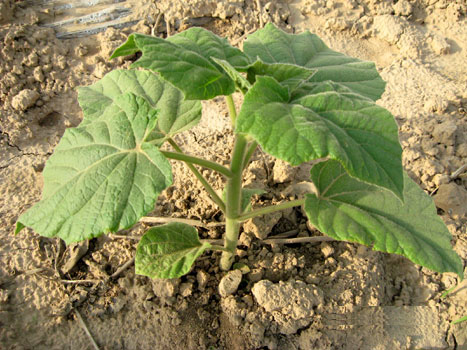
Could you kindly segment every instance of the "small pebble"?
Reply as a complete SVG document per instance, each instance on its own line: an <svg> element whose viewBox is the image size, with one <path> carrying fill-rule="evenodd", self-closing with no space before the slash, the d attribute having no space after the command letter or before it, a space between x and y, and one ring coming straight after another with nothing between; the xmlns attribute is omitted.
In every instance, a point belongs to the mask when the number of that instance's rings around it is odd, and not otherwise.
<svg viewBox="0 0 467 350"><path fill-rule="evenodd" d="M334 252L334 248L327 243L326 242L322 242L321 245L321 251L324 257L327 258L333 254Z"/></svg>
<svg viewBox="0 0 467 350"><path fill-rule="evenodd" d="M239 270L232 270L234 271L229 271L221 280L219 284L219 293L222 297L226 297L236 292L240 283L242 279L242 272Z"/></svg>

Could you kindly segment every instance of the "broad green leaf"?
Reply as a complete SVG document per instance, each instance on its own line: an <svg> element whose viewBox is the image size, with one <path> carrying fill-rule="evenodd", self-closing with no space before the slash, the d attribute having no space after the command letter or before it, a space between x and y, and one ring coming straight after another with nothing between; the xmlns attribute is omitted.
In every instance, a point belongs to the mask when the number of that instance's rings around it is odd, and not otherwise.
<svg viewBox="0 0 467 350"><path fill-rule="evenodd" d="M217 64L223 68L223 69L229 76L234 82L237 89L241 91L244 95L251 87L251 85L247 78L245 77L228 62L224 60L217 59L212 57L211 59Z"/></svg>
<svg viewBox="0 0 467 350"><path fill-rule="evenodd" d="M245 96L242 108L237 118L236 131L252 136L266 152L293 165L298 165L304 162L327 157L340 161L351 175L365 182L387 188L402 198L403 182L401 159L402 150L398 140L398 128L391 114L368 99L356 94L327 91L291 100L287 89L271 77L259 76L257 81Z"/></svg>
<svg viewBox="0 0 467 350"><path fill-rule="evenodd" d="M154 73L149 71L129 70L114 70L106 75L98 82L90 86L78 88L78 100L83 111L84 119L81 125L82 126L95 120L103 114L104 110L123 94L130 92L145 99L150 105L158 110L157 127L153 130L147 140L157 144L162 143L165 139L173 136L177 133L184 131L196 125L200 121L202 108L200 101L194 101L184 100L182 92L163 80Z"/></svg>
<svg viewBox="0 0 467 350"><path fill-rule="evenodd" d="M225 60L233 66L245 66L249 64L248 58L238 49L231 46L226 39L219 37L205 29L195 27L165 39L139 34L131 34L126 42L113 53L112 58L140 51L143 55L131 67L140 67L153 70L160 73L162 77L171 83L185 94L186 99L199 100L205 100L213 98L219 95L231 95L235 90L234 81L211 58Z"/></svg>
<svg viewBox="0 0 467 350"><path fill-rule="evenodd" d="M170 163L155 146L144 141L157 123L157 112L142 98L128 93L115 100L105 110L100 118L89 124L66 130L63 137L48 161L44 170L44 187L41 201L36 204L18 219L17 231L26 226L33 228L39 234L49 237L59 237L69 243L100 236L102 233L113 232L131 227L144 215L151 211L159 194L173 182Z"/></svg>
<svg viewBox="0 0 467 350"><path fill-rule="evenodd" d="M403 255L418 264L439 272L456 272L462 279L463 273L462 262L457 254L453 251L450 241L451 235L441 219L437 214L435 206L431 198L410 179L406 173L404 177L404 203L400 202L394 195L387 190L363 183L349 176L338 162L330 160L316 164L312 169L311 178L317 189L317 195L311 194L306 195L305 211L312 224L325 234L335 239L359 243L372 246L375 250Z"/></svg>
<svg viewBox="0 0 467 350"><path fill-rule="evenodd" d="M329 80L343 84L354 92L375 100L380 98L385 88L385 83L378 74L374 63L359 60L329 49L319 37L308 31L297 35L293 34L288 34L271 24L267 24L264 28L257 31L248 37L244 43L244 51L253 62L258 58L266 63L287 63L317 70L310 80L312 82L320 82Z"/></svg>
<svg viewBox="0 0 467 350"><path fill-rule="evenodd" d="M196 229L189 225L181 223L170 223L165 225L154 227L148 230L141 240L136 251L135 264L135 270L137 274L144 275L153 278L176 278L186 274L189 272L194 261L207 249L212 246L206 242L200 242Z"/></svg>
<svg viewBox="0 0 467 350"><path fill-rule="evenodd" d="M296 89L291 93L290 100L297 100L303 97L310 95L327 92L350 93L352 93L352 90L345 86L341 84L330 81L326 81L322 82L315 83L307 82L302 84ZM360 99L364 97L360 95Z"/></svg>
<svg viewBox="0 0 467 350"><path fill-rule="evenodd" d="M255 82L257 75L264 75L273 77L282 85L287 86L291 92L292 91L302 84L309 80L316 70L311 69L298 66L293 64L281 63L268 64L258 60L256 62L249 66L247 71L248 73L247 77L250 82Z"/></svg>

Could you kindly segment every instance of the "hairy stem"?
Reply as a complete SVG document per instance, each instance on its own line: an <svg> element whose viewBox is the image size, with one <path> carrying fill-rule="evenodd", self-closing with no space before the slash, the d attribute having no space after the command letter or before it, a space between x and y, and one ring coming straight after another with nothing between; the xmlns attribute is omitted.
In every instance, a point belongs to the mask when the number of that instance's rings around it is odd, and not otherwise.
<svg viewBox="0 0 467 350"><path fill-rule="evenodd" d="M224 202L208 182L203 176L196 168L193 164L189 163L185 163L188 167L202 184L206 190L210 195L212 199L219 207L225 214L226 211L226 206ZM182 149L176 144L174 140L170 138L168 141L175 150L180 153L183 153Z"/></svg>
<svg viewBox="0 0 467 350"><path fill-rule="evenodd" d="M225 247L217 245L211 245L210 249L209 247L208 249L212 250L217 251L227 252L227 249Z"/></svg>
<svg viewBox="0 0 467 350"><path fill-rule="evenodd" d="M237 218L241 211L242 183L243 162L244 162L247 143L246 138L242 135L236 135L235 145L233 150L230 168L233 175L227 182L226 191L226 230L224 240L224 246L227 251L223 252L221 257L220 266L222 270L229 270L232 264L237 245L240 227L240 223ZM231 117L234 123L236 116L236 112L232 97L227 95L227 100L229 107Z"/></svg>
<svg viewBox="0 0 467 350"><path fill-rule="evenodd" d="M249 219L255 217L263 215L282 210L294 207L303 205L305 203L305 199L304 198L300 199L286 202L276 205L269 206L251 211L245 214L241 215L239 215L236 219L241 222Z"/></svg>
<svg viewBox="0 0 467 350"><path fill-rule="evenodd" d="M248 146L243 163L243 169L245 169L248 165L250 160L257 148L258 144L256 141L252 141Z"/></svg>
<svg viewBox="0 0 467 350"><path fill-rule="evenodd" d="M236 117L237 115L235 106L232 95L227 95L226 98L227 104L229 109L229 113L231 121L233 127L235 127Z"/></svg>
<svg viewBox="0 0 467 350"><path fill-rule="evenodd" d="M164 155L166 157L170 159L180 160L186 163L196 164L201 166L218 172L227 177L232 177L232 172L227 168L215 162L196 157L181 153L175 152L161 151Z"/></svg>

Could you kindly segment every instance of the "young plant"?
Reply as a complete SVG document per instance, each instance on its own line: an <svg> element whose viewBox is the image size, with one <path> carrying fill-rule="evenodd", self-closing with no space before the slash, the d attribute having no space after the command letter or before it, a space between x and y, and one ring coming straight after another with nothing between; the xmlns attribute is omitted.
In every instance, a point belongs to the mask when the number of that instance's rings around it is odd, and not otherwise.
<svg viewBox="0 0 467 350"><path fill-rule="evenodd" d="M431 199L403 172L397 124L389 112L376 104L386 86L372 63L359 60L331 50L315 35L308 32L292 36L269 24L246 39L242 51L231 46L227 41L202 28L192 28L165 39L138 34L131 34L127 41L113 53L112 58L141 52L141 57L133 63L130 70L114 70L92 86L80 88L78 98L85 117L79 126L67 130L44 169L44 186L42 200L19 217L16 232L27 226L44 236L62 238L67 244L132 227L141 217L153 210L158 195L173 183L169 159L182 160L201 182L225 216L225 244L221 247L199 239L196 229L183 223L173 223L149 229L140 241L136 254L136 272L154 278L173 278L188 273L195 259L206 250L222 250L221 267L225 271L231 268L242 223L252 217L302 205L311 223L323 233L335 239L370 245L376 250L403 255L418 264L440 272L452 271L463 277L463 264L450 245L451 235L437 214ZM254 210L249 205L255 190L242 188L242 175L257 147L270 154L295 166L314 160L321 160L312 167L311 175L316 191L296 200ZM201 118L201 101L220 96L225 95L236 137L229 167L185 154L173 139L173 135L195 126ZM218 172L226 178L224 196L218 194L195 167L204 167ZM236 90L244 95L244 101L238 115L232 97ZM160 148L167 141L174 151L165 151Z"/></svg>

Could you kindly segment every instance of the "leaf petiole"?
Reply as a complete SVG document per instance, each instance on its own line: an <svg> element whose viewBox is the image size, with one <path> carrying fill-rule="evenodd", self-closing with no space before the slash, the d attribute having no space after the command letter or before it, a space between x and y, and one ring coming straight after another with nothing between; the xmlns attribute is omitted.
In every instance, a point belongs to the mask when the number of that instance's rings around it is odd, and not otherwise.
<svg viewBox="0 0 467 350"><path fill-rule="evenodd" d="M226 248L222 246L215 245L211 245L208 249L215 251L219 251L228 252L230 251Z"/></svg>
<svg viewBox="0 0 467 350"><path fill-rule="evenodd" d="M196 164L209 169L216 171L229 178L233 175L231 171L227 168L215 162L181 153L177 152L161 151L161 153L165 156L170 159L180 160L186 163Z"/></svg>
<svg viewBox="0 0 467 350"><path fill-rule="evenodd" d="M226 212L226 207L224 202L216 192L214 189L203 176L196 168L193 164L189 163L185 163L188 167L193 173L201 183L210 195L212 199L219 207L222 212ZM170 139L169 137L168 141L173 148L178 152L183 154L182 150L171 137Z"/></svg>
<svg viewBox="0 0 467 350"><path fill-rule="evenodd" d="M305 198L301 198L303 199L294 200L282 203L277 205L273 205L251 211L242 215L239 216L235 219L240 222L248 220L248 219L267 214L298 206L304 205L305 203Z"/></svg>
<svg viewBox="0 0 467 350"><path fill-rule="evenodd" d="M257 148L258 144L256 141L252 141L248 146L243 163L243 169L245 169L248 165L250 160Z"/></svg>
<svg viewBox="0 0 467 350"><path fill-rule="evenodd" d="M234 101L232 95L229 95L225 97L229 109L229 113L232 125L235 129L235 126L237 114Z"/></svg>
<svg viewBox="0 0 467 350"><path fill-rule="evenodd" d="M452 324L457 324L467 321L467 315L465 316L464 316L460 318L453 321Z"/></svg>

